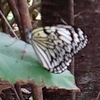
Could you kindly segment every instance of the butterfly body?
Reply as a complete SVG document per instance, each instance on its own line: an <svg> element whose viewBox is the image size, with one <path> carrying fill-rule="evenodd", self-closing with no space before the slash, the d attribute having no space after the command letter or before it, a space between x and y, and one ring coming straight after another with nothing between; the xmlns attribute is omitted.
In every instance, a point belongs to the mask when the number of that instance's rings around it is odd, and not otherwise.
<svg viewBox="0 0 100 100"><path fill-rule="evenodd" d="M61 73L67 69L67 68L70 64L72 60L73 55L77 53L79 51L86 46L87 42L87 37L80 28L75 28L71 26L65 25L59 25L55 26L47 26L39 28L36 29L32 31L31 38L31 43L36 52L36 53L38 56L40 60L44 67L45 68L51 72L56 73Z"/></svg>

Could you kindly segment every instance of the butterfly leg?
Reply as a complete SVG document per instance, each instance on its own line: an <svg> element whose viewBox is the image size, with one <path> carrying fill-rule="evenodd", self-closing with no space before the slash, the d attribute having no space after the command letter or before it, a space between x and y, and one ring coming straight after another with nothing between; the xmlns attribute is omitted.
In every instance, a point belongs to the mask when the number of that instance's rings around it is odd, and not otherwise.
<svg viewBox="0 0 100 100"><path fill-rule="evenodd" d="M27 44L27 42L24 47L24 50L22 52L21 59L23 59L26 52Z"/></svg>
<svg viewBox="0 0 100 100"><path fill-rule="evenodd" d="M12 44L5 45L5 47L9 47L16 43L18 40L19 39L15 39L14 42L10 43Z"/></svg>

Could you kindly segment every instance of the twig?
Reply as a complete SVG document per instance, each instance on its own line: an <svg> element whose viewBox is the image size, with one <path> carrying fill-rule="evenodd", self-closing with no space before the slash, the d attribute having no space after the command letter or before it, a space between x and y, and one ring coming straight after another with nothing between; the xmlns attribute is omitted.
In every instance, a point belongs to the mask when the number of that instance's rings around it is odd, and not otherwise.
<svg viewBox="0 0 100 100"><path fill-rule="evenodd" d="M77 17L85 12L86 11L81 11L83 12L80 12L74 15L74 18Z"/></svg>
<svg viewBox="0 0 100 100"><path fill-rule="evenodd" d="M100 92L99 92L95 100L100 100Z"/></svg>
<svg viewBox="0 0 100 100"><path fill-rule="evenodd" d="M93 9L92 11L88 10L84 10L74 15L74 18L79 16L80 15L84 13L91 13L92 12L93 14ZM94 12L95 12L95 11L94 10Z"/></svg>
<svg viewBox="0 0 100 100"><path fill-rule="evenodd" d="M18 100L20 100L19 96L13 84L12 86L13 90L15 93Z"/></svg>
<svg viewBox="0 0 100 100"><path fill-rule="evenodd" d="M16 38L17 40L18 38L18 37L14 31L13 30L9 23L4 15L0 9L0 13L2 17L7 24L10 29Z"/></svg>

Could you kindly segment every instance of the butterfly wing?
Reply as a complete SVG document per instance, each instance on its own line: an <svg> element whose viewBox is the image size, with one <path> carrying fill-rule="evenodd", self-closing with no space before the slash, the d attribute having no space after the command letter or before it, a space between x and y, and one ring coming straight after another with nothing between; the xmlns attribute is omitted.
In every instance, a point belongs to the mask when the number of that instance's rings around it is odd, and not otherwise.
<svg viewBox="0 0 100 100"><path fill-rule="evenodd" d="M56 73L60 73L67 69L67 66L69 66L72 60L72 56L75 54L85 46L87 42L87 38L81 30L82 29L71 27L73 26L59 25L57 26L50 26L52 27L47 26L43 28L40 28L33 30L32 39L32 45L36 52L41 62L45 68L51 72Z"/></svg>

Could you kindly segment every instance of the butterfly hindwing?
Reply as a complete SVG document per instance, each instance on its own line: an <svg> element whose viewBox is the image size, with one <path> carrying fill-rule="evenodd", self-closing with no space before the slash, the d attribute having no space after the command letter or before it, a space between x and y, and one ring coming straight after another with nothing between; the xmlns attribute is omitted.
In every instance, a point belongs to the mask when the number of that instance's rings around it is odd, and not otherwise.
<svg viewBox="0 0 100 100"><path fill-rule="evenodd" d="M45 68L51 72L56 73L60 73L66 70L67 68L70 64L72 60L73 55L77 53L80 50L86 46L87 42L87 38L84 34L82 30L79 28L75 28L71 26L61 25L57 25L59 26L47 26L43 28L40 28L33 30L32 35L32 45L36 52L41 62Z"/></svg>

